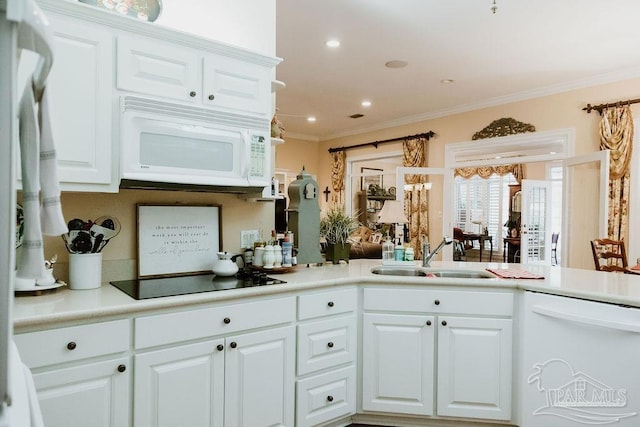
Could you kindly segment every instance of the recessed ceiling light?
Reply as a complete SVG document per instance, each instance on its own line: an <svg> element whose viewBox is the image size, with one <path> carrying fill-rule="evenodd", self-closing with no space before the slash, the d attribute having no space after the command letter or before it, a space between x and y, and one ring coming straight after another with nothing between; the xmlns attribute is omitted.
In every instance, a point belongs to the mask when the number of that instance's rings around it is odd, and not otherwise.
<svg viewBox="0 0 640 427"><path fill-rule="evenodd" d="M371 101L367 100L363 100L365 101L362 101L361 106L367 108L365 107L370 107L371 105Z"/></svg>
<svg viewBox="0 0 640 427"><path fill-rule="evenodd" d="M340 46L340 41L336 39L331 39L326 42L326 46L332 48L336 48Z"/></svg>
<svg viewBox="0 0 640 427"><path fill-rule="evenodd" d="M454 83L454 80L452 79L442 79L440 82L443 84L449 84Z"/></svg>
<svg viewBox="0 0 640 427"><path fill-rule="evenodd" d="M388 68L403 68L407 66L408 64L408 62L407 61L399 60L393 60L386 62L385 65Z"/></svg>
<svg viewBox="0 0 640 427"><path fill-rule="evenodd" d="M310 122L316 122L316 117L312 116L308 116L310 117L307 117L307 121Z"/></svg>

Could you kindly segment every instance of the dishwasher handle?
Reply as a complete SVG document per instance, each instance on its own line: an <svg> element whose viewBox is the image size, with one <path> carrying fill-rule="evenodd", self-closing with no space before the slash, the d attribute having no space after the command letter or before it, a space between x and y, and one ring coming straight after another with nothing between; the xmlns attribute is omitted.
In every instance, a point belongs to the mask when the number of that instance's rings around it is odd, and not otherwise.
<svg viewBox="0 0 640 427"><path fill-rule="evenodd" d="M531 310L537 314L550 317L569 321L584 324L611 329L629 332L640 333L640 323L613 321L599 319L579 314L572 313L538 305L534 305Z"/></svg>

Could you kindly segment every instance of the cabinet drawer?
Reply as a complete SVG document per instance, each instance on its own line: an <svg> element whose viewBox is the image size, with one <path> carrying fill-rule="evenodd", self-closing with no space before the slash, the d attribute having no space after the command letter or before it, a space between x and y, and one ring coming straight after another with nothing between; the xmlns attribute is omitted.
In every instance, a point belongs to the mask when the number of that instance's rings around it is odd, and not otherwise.
<svg viewBox="0 0 640 427"><path fill-rule="evenodd" d="M41 331L15 335L14 340L20 352L23 361L29 368L34 368L120 352L128 350L130 343L130 328L128 319L121 320Z"/></svg>
<svg viewBox="0 0 640 427"><path fill-rule="evenodd" d="M357 349L356 344L356 319L354 315L344 317L328 319L299 325L297 333L298 353L298 375L302 375L319 370L336 366L345 363L355 361Z"/></svg>
<svg viewBox="0 0 640 427"><path fill-rule="evenodd" d="M428 313L440 313L484 315L512 316L513 311L513 294L505 292L481 291L469 291L426 289L388 289L366 288L364 292L364 310L375 311L390 311Z"/></svg>
<svg viewBox="0 0 640 427"><path fill-rule="evenodd" d="M229 305L219 306L203 309L135 318L135 348L143 348L197 339L251 329L286 323L295 320L295 297L288 297Z"/></svg>
<svg viewBox="0 0 640 427"><path fill-rule="evenodd" d="M296 427L313 426L336 418L354 414L356 410L356 380L355 365L345 368L297 381L297 406Z"/></svg>
<svg viewBox="0 0 640 427"><path fill-rule="evenodd" d="M312 294L302 295L298 297L298 316L299 320L303 320L355 311L357 307L357 291L355 287L351 289L339 290Z"/></svg>

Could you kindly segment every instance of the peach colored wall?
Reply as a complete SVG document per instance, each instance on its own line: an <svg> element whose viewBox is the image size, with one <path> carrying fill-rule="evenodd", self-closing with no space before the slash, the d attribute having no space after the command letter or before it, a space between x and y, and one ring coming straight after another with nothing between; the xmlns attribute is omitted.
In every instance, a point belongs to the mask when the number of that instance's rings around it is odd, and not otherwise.
<svg viewBox="0 0 640 427"><path fill-rule="evenodd" d="M285 142L277 146L276 151L276 168L280 170L286 170L297 174L304 166L308 173L316 176L320 170L320 159L318 155L319 141L302 140L288 137L284 136Z"/></svg>
<svg viewBox="0 0 640 427"><path fill-rule="evenodd" d="M110 241L103 251L103 261L137 259L137 238L136 203L161 204L209 204L221 206L222 235L222 249L236 254L240 249L240 229L263 229L266 237L274 225L274 206L272 202L255 202L239 199L237 195L225 194L145 190L122 190L115 194L87 193L76 193L66 192L62 194L62 203L64 216L67 221L76 218L92 220L103 215L113 215L121 222L121 233ZM45 237L45 255L47 259L57 252L60 263L68 263L68 255L61 237Z"/></svg>

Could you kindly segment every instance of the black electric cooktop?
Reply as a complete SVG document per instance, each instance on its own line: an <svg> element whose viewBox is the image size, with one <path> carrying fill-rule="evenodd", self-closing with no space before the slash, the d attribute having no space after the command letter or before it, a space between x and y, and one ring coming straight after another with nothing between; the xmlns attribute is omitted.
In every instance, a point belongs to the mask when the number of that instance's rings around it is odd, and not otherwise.
<svg viewBox="0 0 640 427"><path fill-rule="evenodd" d="M261 286L286 283L287 282L269 277L265 273L253 270L241 270L235 276L223 277L212 274L185 276L117 281L109 282L114 286L133 298L137 300L215 291Z"/></svg>

